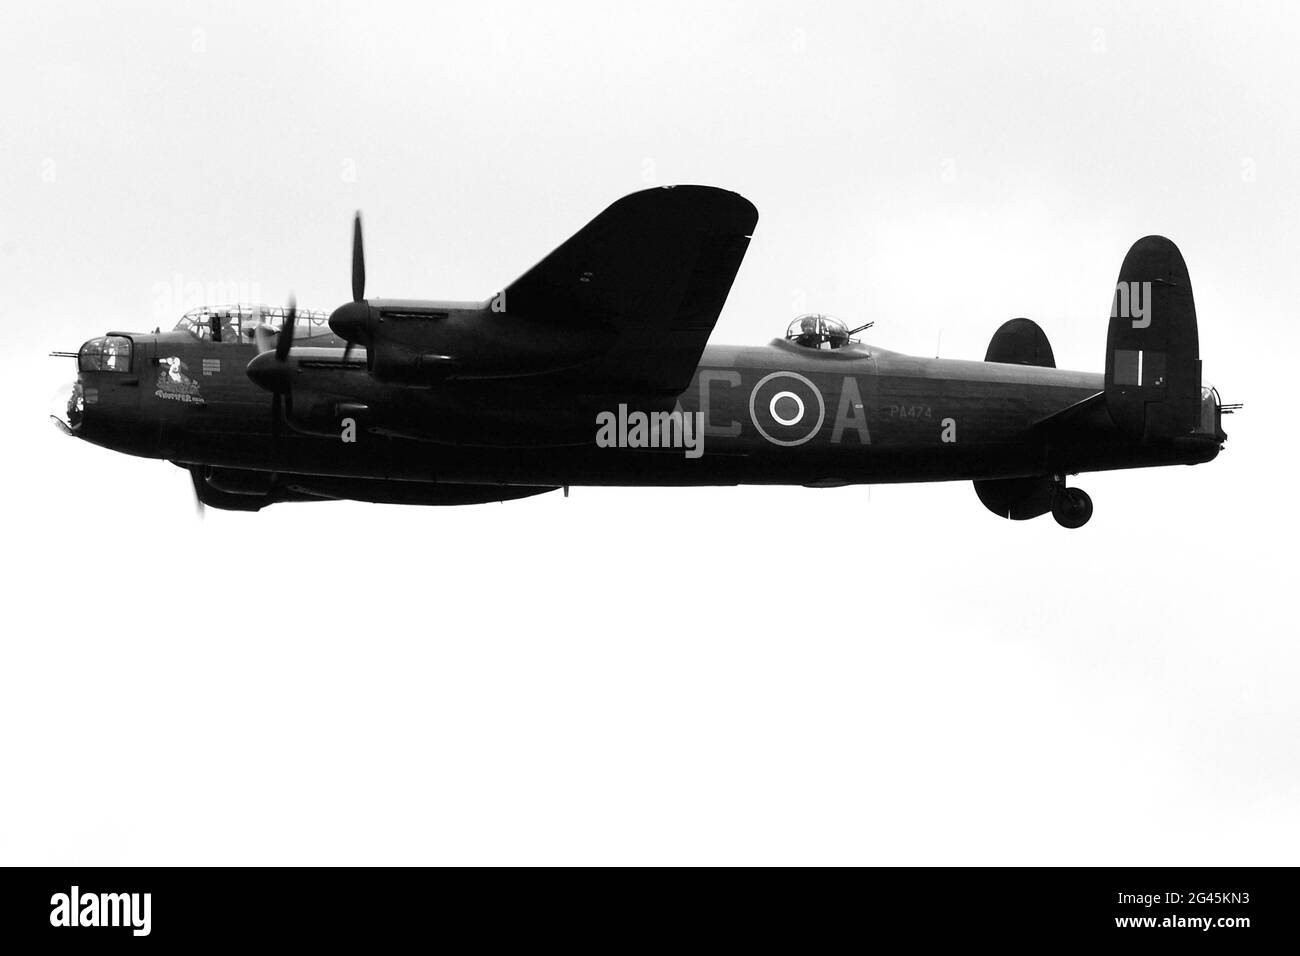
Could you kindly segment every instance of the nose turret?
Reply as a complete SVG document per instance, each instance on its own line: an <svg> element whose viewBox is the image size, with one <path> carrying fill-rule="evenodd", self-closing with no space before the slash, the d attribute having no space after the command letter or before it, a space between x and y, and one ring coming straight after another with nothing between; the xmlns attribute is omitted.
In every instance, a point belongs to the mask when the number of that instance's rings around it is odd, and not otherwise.
<svg viewBox="0 0 1300 956"><path fill-rule="evenodd" d="M93 444L134 455L157 458L165 429L164 420L170 414L180 415L191 404L203 404L196 384L185 377L185 363L178 357L169 358L164 365L155 356L158 338L145 334L111 332L84 342L74 355L77 367L76 381L61 388L51 420L61 431ZM163 397L175 401L157 401Z"/></svg>

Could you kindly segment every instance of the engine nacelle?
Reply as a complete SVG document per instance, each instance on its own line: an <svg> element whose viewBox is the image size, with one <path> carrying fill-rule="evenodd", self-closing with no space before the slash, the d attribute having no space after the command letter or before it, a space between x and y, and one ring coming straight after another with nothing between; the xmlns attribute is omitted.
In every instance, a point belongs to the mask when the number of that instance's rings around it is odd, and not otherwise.
<svg viewBox="0 0 1300 956"><path fill-rule="evenodd" d="M524 317L496 309L496 300L480 303L379 299L345 304L333 313L329 323L336 334L365 346L369 372L377 381L396 384L433 384L450 379L501 379L538 375L570 369L604 354L616 337L612 326L602 323L568 324L548 318Z"/></svg>

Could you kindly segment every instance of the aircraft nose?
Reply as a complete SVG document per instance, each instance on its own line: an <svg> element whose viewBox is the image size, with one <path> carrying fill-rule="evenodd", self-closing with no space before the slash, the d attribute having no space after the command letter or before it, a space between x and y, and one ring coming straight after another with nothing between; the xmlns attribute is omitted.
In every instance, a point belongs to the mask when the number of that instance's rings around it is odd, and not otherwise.
<svg viewBox="0 0 1300 956"><path fill-rule="evenodd" d="M84 397L81 382L77 380L64 384L50 398L50 417L55 425L66 434L75 434L82 424L84 413Z"/></svg>

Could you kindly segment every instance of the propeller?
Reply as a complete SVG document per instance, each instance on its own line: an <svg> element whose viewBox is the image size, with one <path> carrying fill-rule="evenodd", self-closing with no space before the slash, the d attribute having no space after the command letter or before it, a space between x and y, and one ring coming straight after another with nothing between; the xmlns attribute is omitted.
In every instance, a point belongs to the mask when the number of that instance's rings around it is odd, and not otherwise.
<svg viewBox="0 0 1300 956"><path fill-rule="evenodd" d="M359 340L365 345L364 336L370 317L370 311L364 300L366 280L361 214L359 210L354 217L352 257L352 302L338 308L330 317L330 328L338 335L346 341L342 362L347 363L352 348Z"/></svg>
<svg viewBox="0 0 1300 956"><path fill-rule="evenodd" d="M282 419L285 414L292 414L292 395L286 371L289 352L292 345L296 320L296 299L291 295L280 332L276 342L275 353L275 362L283 369L280 387L273 392L272 403L272 423L273 437L278 439Z"/></svg>
<svg viewBox="0 0 1300 956"><path fill-rule="evenodd" d="M272 436L278 439L284 417L292 414L291 369L288 362L289 352L292 347L296 322L296 301L291 294L282 326L272 348L270 340L271 330L260 326L255 335L259 352L248 365L248 374L254 382L272 392Z"/></svg>
<svg viewBox="0 0 1300 956"><path fill-rule="evenodd" d="M277 362L286 362L292 343L296 321L296 300L291 294L280 334L277 340L275 353Z"/></svg>
<svg viewBox="0 0 1300 956"><path fill-rule="evenodd" d="M275 331L267 325L260 324L253 331L254 342L258 354L274 350L275 345Z"/></svg>
<svg viewBox="0 0 1300 956"><path fill-rule="evenodd" d="M353 301L359 302L365 299L365 268L362 229L360 210L354 216L352 276L352 287Z"/></svg>

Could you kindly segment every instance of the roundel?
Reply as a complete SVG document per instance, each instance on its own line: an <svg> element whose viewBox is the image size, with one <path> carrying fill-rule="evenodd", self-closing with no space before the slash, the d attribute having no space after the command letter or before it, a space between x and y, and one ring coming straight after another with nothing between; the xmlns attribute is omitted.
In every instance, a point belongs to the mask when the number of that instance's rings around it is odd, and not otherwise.
<svg viewBox="0 0 1300 956"><path fill-rule="evenodd" d="M791 372L773 372L760 379L751 392L749 403L750 417L759 433L771 443L782 446L799 445L811 439L820 429L825 419L825 406L822 396L814 384L806 376Z"/></svg>

